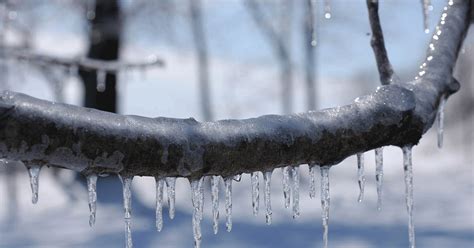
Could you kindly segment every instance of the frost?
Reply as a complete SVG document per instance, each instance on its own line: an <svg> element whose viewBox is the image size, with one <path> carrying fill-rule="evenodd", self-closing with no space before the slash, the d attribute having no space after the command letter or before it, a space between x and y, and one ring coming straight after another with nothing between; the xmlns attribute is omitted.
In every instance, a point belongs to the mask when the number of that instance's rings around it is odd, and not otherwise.
<svg viewBox="0 0 474 248"><path fill-rule="evenodd" d="M405 179L406 193L406 203L408 215L408 223L409 239L410 247L413 248L415 247L415 234L413 218L413 207L414 203L413 198L413 183L412 160L412 150L411 146L406 146L402 148L403 154L403 163Z"/></svg>
<svg viewBox="0 0 474 248"><path fill-rule="evenodd" d="M382 206L382 202L383 184L383 147L375 149L375 154L376 172L376 176L377 196L377 209L381 211Z"/></svg>
<svg viewBox="0 0 474 248"><path fill-rule="evenodd" d="M251 175L252 196L252 202L253 214L256 216L258 214L259 208L259 178L258 173L260 172L252 172Z"/></svg>
<svg viewBox="0 0 474 248"><path fill-rule="evenodd" d="M228 232L230 232L232 228L232 178L227 178L224 180L225 188L225 200L226 220L226 227Z"/></svg>
<svg viewBox="0 0 474 248"><path fill-rule="evenodd" d="M90 216L89 219L89 224L91 227L94 226L96 219L96 211L97 193L96 188L98 176L96 174L92 174L87 176L88 199L89 205Z"/></svg>
<svg viewBox="0 0 474 248"><path fill-rule="evenodd" d="M291 172L293 181L292 188L293 217L295 219L299 217L300 216L299 197L299 186L300 182L299 173L299 167L297 167L293 166L292 168L291 166Z"/></svg>
<svg viewBox="0 0 474 248"><path fill-rule="evenodd" d="M321 203L322 213L323 235L323 243L325 248L329 247L328 246L328 240L329 218L330 197L329 186L329 172L330 166L322 166L321 169Z"/></svg>
<svg viewBox="0 0 474 248"><path fill-rule="evenodd" d="M358 183L360 191L358 199L358 202L362 202L364 195L365 180L364 169L364 153L357 153L357 160L358 178Z"/></svg>
<svg viewBox="0 0 474 248"><path fill-rule="evenodd" d="M444 124L444 112L446 101L446 97L442 96L440 100L440 101L437 112L437 116L438 132L437 130L438 143L437 143L439 148L442 148L443 144L443 140Z"/></svg>
<svg viewBox="0 0 474 248"><path fill-rule="evenodd" d="M219 184L220 176L212 176L211 181L211 193L212 203L213 223L213 228L214 234L218 234L218 229L219 209L219 197L218 199L219 193Z"/></svg>
<svg viewBox="0 0 474 248"><path fill-rule="evenodd" d="M169 215L170 219L174 219L175 213L175 190L176 178L174 177L167 177L165 180L167 188L168 203L169 209Z"/></svg>
<svg viewBox="0 0 474 248"><path fill-rule="evenodd" d="M269 225L271 224L272 220L271 198L271 181L272 171L268 171L264 173L264 191L265 191L264 195L264 199L266 210L266 224Z"/></svg>
<svg viewBox="0 0 474 248"><path fill-rule="evenodd" d="M290 204L290 171L291 167L289 166L287 166L282 168L282 182L283 186L284 204L285 208L289 208Z"/></svg>
<svg viewBox="0 0 474 248"><path fill-rule="evenodd" d="M131 231L131 185L133 178L133 176L129 177L120 177L122 182L123 188L123 198L124 208L125 232L126 248L130 248L133 247Z"/></svg>
<svg viewBox="0 0 474 248"><path fill-rule="evenodd" d="M319 165L313 164L309 166L309 173L310 179L309 194L310 198L315 198L316 196L316 179L315 181L316 175L316 170L320 167L318 166Z"/></svg>
<svg viewBox="0 0 474 248"><path fill-rule="evenodd" d="M162 230L163 226L162 207L163 209L163 193L165 181L163 179L155 177L156 187L156 213L155 211L156 219L156 227L158 232L160 232Z"/></svg>
<svg viewBox="0 0 474 248"><path fill-rule="evenodd" d="M32 192L32 203L35 204L38 202L38 198L39 180L39 174L42 166L34 164L35 165L28 165L27 167L30 180L30 184Z"/></svg>

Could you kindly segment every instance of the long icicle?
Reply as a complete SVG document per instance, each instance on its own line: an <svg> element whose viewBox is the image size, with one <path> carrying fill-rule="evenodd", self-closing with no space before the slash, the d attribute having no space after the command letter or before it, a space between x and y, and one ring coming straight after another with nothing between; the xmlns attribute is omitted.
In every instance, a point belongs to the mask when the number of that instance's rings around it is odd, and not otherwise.
<svg viewBox="0 0 474 248"><path fill-rule="evenodd" d="M443 140L444 124L444 112L446 101L446 97L444 96L442 96L440 100L440 101L437 112L437 122L438 128L437 133L438 143L438 148L442 148L443 144Z"/></svg>
<svg viewBox="0 0 474 248"><path fill-rule="evenodd" d="M285 208L289 208L290 204L290 171L291 167L290 166L286 166L282 168L282 182L283 186L284 204Z"/></svg>
<svg viewBox="0 0 474 248"><path fill-rule="evenodd" d="M212 204L213 224L213 228L214 234L218 234L218 229L219 209L219 184L220 176L212 176L211 183L211 196Z"/></svg>
<svg viewBox="0 0 474 248"><path fill-rule="evenodd" d="M264 201L266 209L266 224L269 225L271 224L272 220L271 198L271 181L272 171L268 171L264 173Z"/></svg>
<svg viewBox="0 0 474 248"><path fill-rule="evenodd" d="M359 193L358 202L362 202L362 201L364 197L365 180L364 167L364 153L357 153L357 160L358 178L358 183L360 191Z"/></svg>
<svg viewBox="0 0 474 248"><path fill-rule="evenodd" d="M131 177L120 177L122 182L123 188L123 200L124 208L125 232L126 248L132 248L133 246L131 231L131 186L133 178L133 176L129 176Z"/></svg>
<svg viewBox="0 0 474 248"><path fill-rule="evenodd" d="M30 180L30 184L32 192L32 203L35 204L38 202L39 179L39 175L42 167L41 165L34 164L32 165L28 165L27 167Z"/></svg>
<svg viewBox="0 0 474 248"><path fill-rule="evenodd" d="M202 188L203 178L201 178L197 180L190 180L192 194L191 201L192 199L193 211L192 222L193 226L194 246L194 247L199 248L202 240L201 228L200 224L202 219L202 202L201 204L202 198Z"/></svg>
<svg viewBox="0 0 474 248"><path fill-rule="evenodd" d="M321 169L321 204L322 212L323 234L323 242L324 248L328 248L328 240L329 218L330 197L329 186L329 172L330 166L323 166L319 169Z"/></svg>
<svg viewBox="0 0 474 248"><path fill-rule="evenodd" d="M295 166L292 166L291 168L292 180L293 181L292 188L292 193L293 213L293 219L295 219L299 217L300 215L299 196L299 188L300 182L299 171L299 167Z"/></svg>
<svg viewBox="0 0 474 248"><path fill-rule="evenodd" d="M310 179L309 194L310 198L315 198L316 196L316 171L319 167L319 166L315 164L311 164L310 166L309 164L309 173Z"/></svg>
<svg viewBox="0 0 474 248"><path fill-rule="evenodd" d="M174 177L168 177L164 180L166 181L167 193L168 201L169 213L169 217L170 219L174 219L175 215L175 192L176 178Z"/></svg>
<svg viewBox="0 0 474 248"><path fill-rule="evenodd" d="M253 212L254 216L258 215L259 207L259 177L258 173L260 172L252 172L251 175L252 196L252 204Z"/></svg>
<svg viewBox="0 0 474 248"><path fill-rule="evenodd" d="M376 178L377 196L377 210L381 211L382 205L383 185L383 147L379 148L376 148L375 151L376 174Z"/></svg>
<svg viewBox="0 0 474 248"><path fill-rule="evenodd" d="M403 154L403 163L405 179L406 193L406 203L408 215L408 226L409 238L410 248L415 248L415 233L413 217L413 208L414 204L413 197L413 182L412 159L412 146L406 146L402 148Z"/></svg>
<svg viewBox="0 0 474 248"><path fill-rule="evenodd" d="M97 174L92 174L87 176L88 199L89 210L90 212L89 223L90 227L93 227L95 223L96 219L96 213L97 193L96 189L97 181L98 177Z"/></svg>
<svg viewBox="0 0 474 248"><path fill-rule="evenodd" d="M226 220L226 226L227 232L230 232L232 229L232 182L233 178L231 177L229 177L224 179L225 189L225 200Z"/></svg>
<svg viewBox="0 0 474 248"><path fill-rule="evenodd" d="M165 181L161 178L155 177L156 189L156 213L155 211L156 219L155 223L158 232L162 232L161 231L163 227L163 218L162 214L163 204L163 193Z"/></svg>
<svg viewBox="0 0 474 248"><path fill-rule="evenodd" d="M431 4L431 0L421 0L423 12L423 19L424 31L427 35L430 32L429 27L429 16L430 8L432 8Z"/></svg>

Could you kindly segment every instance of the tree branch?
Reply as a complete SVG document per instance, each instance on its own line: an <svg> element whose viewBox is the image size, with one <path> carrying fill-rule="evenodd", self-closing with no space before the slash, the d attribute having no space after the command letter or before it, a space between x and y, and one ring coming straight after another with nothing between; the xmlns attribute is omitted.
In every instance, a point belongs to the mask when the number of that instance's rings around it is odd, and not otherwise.
<svg viewBox="0 0 474 248"><path fill-rule="evenodd" d="M372 32L371 45L374 52L375 57L382 85L387 85L391 83L395 80L397 80L392 67L389 60L385 46L384 41L383 32L380 23L378 12L378 0L367 0L368 15Z"/></svg>
<svg viewBox="0 0 474 248"><path fill-rule="evenodd" d="M381 87L372 94L357 99L351 105L294 115L270 115L244 120L227 120L199 123L193 119L149 118L114 114L65 104L59 104L33 98L23 94L4 91L0 97L0 156L10 160L20 160L27 164L42 164L71 169L85 173L119 173L123 175L200 177L204 175L216 175L227 176L256 171L266 171L280 166L310 163L325 165L334 165L351 155L378 147L390 145L401 146L417 144L421 137L432 125L440 98L448 96L458 90L460 84L451 77L458 52L469 25L469 1L458 1L447 9L432 40L428 53L423 75L413 82L396 83Z"/></svg>

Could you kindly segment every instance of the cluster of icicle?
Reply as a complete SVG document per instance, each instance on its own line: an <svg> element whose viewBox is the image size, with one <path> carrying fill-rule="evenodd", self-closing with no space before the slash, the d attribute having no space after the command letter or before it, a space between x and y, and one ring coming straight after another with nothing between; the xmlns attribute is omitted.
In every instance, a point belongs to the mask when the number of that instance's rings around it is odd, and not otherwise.
<svg viewBox="0 0 474 248"><path fill-rule="evenodd" d="M223 180L225 191L225 199L226 229L229 233L232 228L232 181L241 181L241 175L231 177L211 176L190 180L191 190L192 195L191 199L193 207L192 222L195 247L200 247L202 236L200 224L203 218L204 200L204 180L209 178L211 183L211 193L213 224L214 235L218 233L219 205L219 184ZM309 166L309 198L316 198L316 179L317 171L320 170L320 190L323 231L323 245L328 248L329 212L330 202L329 171L331 167L313 164ZM292 204L293 219L300 217L299 198L300 179L299 166L287 166L282 168L282 177L284 205L287 209ZM175 191L176 177L156 178L156 225L157 231L161 231L163 227L163 219L162 215L165 185L167 191L169 211L169 216L172 220L175 215ZM411 146L402 147L404 160L403 165L405 175L406 193L406 204L409 217L409 235L410 247L415 247L415 239L413 217L413 178L411 156ZM123 195L126 247L132 247L131 224L131 185L133 177L120 176L123 186ZM96 188L98 175L92 174L87 176L87 184L90 215L89 222L90 226L94 225L96 217L96 211L97 193ZM264 184L264 201L266 222L269 226L272 221L271 194L271 185L272 171L262 172ZM375 175L378 195L377 209L381 209L382 204L383 162L382 148L377 148L375 152L376 171ZM260 172L252 172L251 176L251 194L253 215L258 215L260 198L259 193L260 181L259 176ZM38 203L38 185L41 166L37 165L28 165L32 194L32 203ZM358 183L360 191L357 201L361 202L364 196L365 177L364 172L364 153L357 153L357 167Z"/></svg>

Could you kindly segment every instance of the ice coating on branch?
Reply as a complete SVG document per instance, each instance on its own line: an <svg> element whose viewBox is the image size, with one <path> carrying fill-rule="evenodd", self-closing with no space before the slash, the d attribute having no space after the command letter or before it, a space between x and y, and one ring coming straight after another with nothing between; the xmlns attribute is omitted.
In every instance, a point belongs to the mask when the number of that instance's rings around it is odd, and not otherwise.
<svg viewBox="0 0 474 248"><path fill-rule="evenodd" d="M130 248L133 247L131 231L131 186L133 178L133 176L129 177L120 177L122 182L123 188L123 199L124 209L125 231L125 238L126 242L125 244L126 248Z"/></svg>
<svg viewBox="0 0 474 248"><path fill-rule="evenodd" d="M405 180L406 192L406 203L408 215L408 226L409 238L410 248L415 248L415 232L413 218L413 207L414 203L413 198L413 183L412 160L412 146L406 146L402 148L403 154L403 163Z"/></svg>
<svg viewBox="0 0 474 248"><path fill-rule="evenodd" d="M218 229L219 209L219 197L218 199L219 191L219 184L220 176L212 176L211 181L211 196L212 204L213 224L213 228L214 234L218 234Z"/></svg>
<svg viewBox="0 0 474 248"><path fill-rule="evenodd" d="M331 13L331 0L324 0L324 16L326 19L330 19L332 14Z"/></svg>
<svg viewBox="0 0 474 248"><path fill-rule="evenodd" d="M291 167L289 166L287 166L282 168L282 182L283 186L284 204L285 208L289 208L290 204L290 171Z"/></svg>
<svg viewBox="0 0 474 248"><path fill-rule="evenodd" d="M300 215L299 196L299 188L300 182L299 171L299 167L295 166L293 166L292 168L291 166L292 181L293 179L292 186L293 215L293 219L295 219L299 217Z"/></svg>
<svg viewBox="0 0 474 248"><path fill-rule="evenodd" d="M258 173L260 172L252 172L251 174L251 178L252 196L252 204L253 212L254 216L258 215L259 207L259 177Z"/></svg>
<svg viewBox="0 0 474 248"><path fill-rule="evenodd" d="M430 32L429 27L429 13L432 8L431 4L431 0L421 0L423 12L423 19L424 31L427 35Z"/></svg>
<svg viewBox="0 0 474 248"><path fill-rule="evenodd" d="M323 244L325 248L329 247L328 246L328 239L329 217L330 198L329 185L329 172L330 166L322 166L321 169L321 203L322 213L323 235Z"/></svg>
<svg viewBox="0 0 474 248"><path fill-rule="evenodd" d="M40 165L32 164L34 165L29 165L27 166L30 182L30 184L32 192L32 203L35 204L38 202L39 179L39 174L42 166Z"/></svg>
<svg viewBox="0 0 474 248"><path fill-rule="evenodd" d="M383 149L382 147L380 148L376 148L375 151L375 157L376 173L376 177L377 197L377 209L380 211L382 207L382 203L383 183Z"/></svg>
<svg viewBox="0 0 474 248"><path fill-rule="evenodd" d="M365 182L364 165L364 153L357 153L357 165L358 183L360 191L358 199L358 202L362 202L364 195Z"/></svg>
<svg viewBox="0 0 474 248"><path fill-rule="evenodd" d="M96 73L97 81L97 91L100 92L104 92L106 89L106 71L102 70L98 70Z"/></svg>
<svg viewBox="0 0 474 248"><path fill-rule="evenodd" d="M163 192L165 183L165 179L155 177L156 189L156 213L155 211L156 218L156 222L155 222L158 233L159 231L160 233L163 227L163 219L162 215L163 203Z"/></svg>
<svg viewBox="0 0 474 248"><path fill-rule="evenodd" d="M202 219L203 197L203 186L202 188L203 180L203 176L201 179L195 180L190 181L191 187L192 198L193 212L192 221L193 227L194 243L194 247L200 247L201 239L202 239L201 228L200 224Z"/></svg>
<svg viewBox="0 0 474 248"><path fill-rule="evenodd" d="M443 144L443 140L444 124L444 112L446 101L446 97L442 96L440 100L440 101L437 112L437 121L438 129L437 131L438 143L437 143L439 148L442 148Z"/></svg>
<svg viewBox="0 0 474 248"><path fill-rule="evenodd" d="M316 171L319 167L318 165L314 164L313 164L309 166L310 186L309 184L309 194L310 198L315 198L316 196Z"/></svg>
<svg viewBox="0 0 474 248"><path fill-rule="evenodd" d="M169 211L169 215L170 219L174 219L175 213L175 190L176 178L174 177L168 177L165 179L167 190L168 203Z"/></svg>
<svg viewBox="0 0 474 248"><path fill-rule="evenodd" d="M97 181L98 177L97 174L92 174L87 176L88 199L89 210L90 212L89 224L91 227L94 226L96 219L96 213L97 193L96 189Z"/></svg>
<svg viewBox="0 0 474 248"><path fill-rule="evenodd" d="M271 181L272 171L266 171L268 172L264 172L264 197L264 201L266 209L266 224L269 225L271 224L272 220L271 198Z"/></svg>
<svg viewBox="0 0 474 248"><path fill-rule="evenodd" d="M226 224L227 232L230 232L232 228L232 178L229 177L224 179L225 189L225 200L226 220Z"/></svg>

